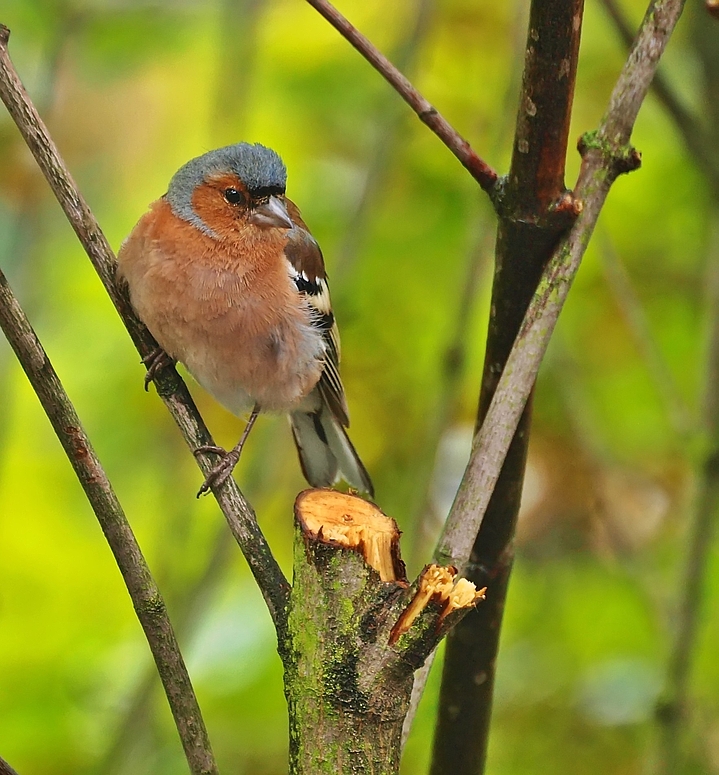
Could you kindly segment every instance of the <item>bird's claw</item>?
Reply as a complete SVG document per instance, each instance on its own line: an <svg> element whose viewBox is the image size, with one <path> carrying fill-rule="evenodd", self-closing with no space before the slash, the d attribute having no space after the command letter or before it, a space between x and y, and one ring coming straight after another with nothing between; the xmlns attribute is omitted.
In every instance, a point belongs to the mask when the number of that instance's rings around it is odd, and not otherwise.
<svg viewBox="0 0 719 775"><path fill-rule="evenodd" d="M157 347L150 353L141 359L147 370L144 379L144 388L146 392L149 390L149 384L154 381L158 372L165 368L175 365L176 361L161 348Z"/></svg>
<svg viewBox="0 0 719 775"><path fill-rule="evenodd" d="M198 498L207 493L214 487L220 487L229 478L238 462L240 457L241 450L235 449L228 452L222 448L214 445L204 445L193 450L195 455L203 453L214 453L220 455L221 459L210 471L206 477L199 490L196 497Z"/></svg>

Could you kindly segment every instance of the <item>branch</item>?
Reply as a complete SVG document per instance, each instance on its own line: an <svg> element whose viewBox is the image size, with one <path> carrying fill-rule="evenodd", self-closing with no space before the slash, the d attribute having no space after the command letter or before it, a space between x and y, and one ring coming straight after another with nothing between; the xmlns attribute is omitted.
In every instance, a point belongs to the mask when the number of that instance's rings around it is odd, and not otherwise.
<svg viewBox="0 0 719 775"><path fill-rule="evenodd" d="M475 153L469 144L419 92L397 68L362 34L326 0L307 0L388 82L415 112L420 120L433 131L479 184L482 189L491 194L498 179L497 173Z"/></svg>
<svg viewBox="0 0 719 775"><path fill-rule="evenodd" d="M471 457L445 528L435 552L435 559L444 558L461 567L465 565L511 439L535 380L541 361L611 185L618 175L636 169L641 161L639 155L629 144L632 128L661 56L683 9L684 0L654 0L650 4L634 46L613 91L607 112L598 130L585 136L580 143L583 162L575 194L584 204L583 210L569 234L562 239L545 271L527 312L479 434L475 440Z"/></svg>
<svg viewBox="0 0 719 775"><path fill-rule="evenodd" d="M668 418L674 431L679 438L687 440L696 432L696 423L689 408L678 390L675 379L662 354L657 341L651 330L647 316L637 296L626 268L607 234L600 234L600 254L607 281L617 305L644 360L650 376L665 406Z"/></svg>
<svg viewBox="0 0 719 775"><path fill-rule="evenodd" d="M200 710L165 605L115 493L82 427L78 416L49 360L4 276L0 270L0 325L31 383L72 465L106 537L122 575L156 663L191 771L195 775L212 775L218 772Z"/></svg>
<svg viewBox="0 0 719 775"><path fill-rule="evenodd" d="M0 775L19 775L5 760L0 757Z"/></svg>
<svg viewBox="0 0 719 775"><path fill-rule="evenodd" d="M709 252L709 291L705 304L709 324L708 347L704 390L705 394L701 426L707 432L706 449L698 467L698 481L688 534L688 550L678 585L680 599L675 616L676 628L669 655L665 689L657 709L656 716L660 731L659 741L661 753L656 772L667 775L681 771L684 751L683 738L689 719L688 702L692 669L696 659L696 653L701 617L705 611L714 538L719 518L719 212L714 212Z"/></svg>
<svg viewBox="0 0 719 775"><path fill-rule="evenodd" d="M135 315L128 300L115 283L115 257L94 216L85 202L19 78L9 55L7 47L10 31L0 24L0 96L23 136L100 278L141 356L148 356L157 346L148 331ZM284 637L289 586L258 525L254 511L231 477L219 488L212 489L233 534L248 563L266 602L280 638ZM184 383L174 369L166 369L156 381L157 389L191 450L214 443ZM196 457L203 474L208 475L214 463L210 455L203 454Z"/></svg>
<svg viewBox="0 0 719 775"><path fill-rule="evenodd" d="M523 60L524 66L510 172L497 188L495 202L499 216L490 316L476 429L483 421L536 287L561 235L574 223L582 205L565 187L564 175L583 12L583 0L535 0L531 6ZM486 603L471 617L464 619L449 636L446 649L431 772L464 775L481 771L486 754L502 617L512 564L511 548L519 511L531 422L531 406L526 407L507 452L500 459L501 471L486 508L486 517L479 535L475 524L470 540L474 542L471 562L464 568L467 578L480 587L489 586L491 591Z"/></svg>
<svg viewBox="0 0 719 775"><path fill-rule="evenodd" d="M698 167L708 178L716 197L719 198L719 165L713 152L709 134L703 131L697 118L686 109L673 89L661 72L657 72L652 83L652 90L681 134L687 148L692 155ZM603 5L625 46L630 49L635 35L616 0L602 0Z"/></svg>

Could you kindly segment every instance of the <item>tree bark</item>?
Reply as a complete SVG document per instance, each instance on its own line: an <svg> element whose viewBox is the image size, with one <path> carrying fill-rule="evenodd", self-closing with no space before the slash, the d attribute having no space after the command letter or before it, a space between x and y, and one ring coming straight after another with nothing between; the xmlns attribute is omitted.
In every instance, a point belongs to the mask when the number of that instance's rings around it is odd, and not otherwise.
<svg viewBox="0 0 719 775"><path fill-rule="evenodd" d="M496 187L494 195L499 217L495 270L486 353L477 424L481 426L540 276L562 233L571 225L576 215L571 197L565 197L564 173L584 0L535 0L531 8L522 88L510 174ZM489 587L488 603L451 633L446 650L432 768L432 774L474 775L484 768L499 638L513 555L512 543L521 500L531 417L531 396L510 446L465 572L478 585Z"/></svg>
<svg viewBox="0 0 719 775"><path fill-rule="evenodd" d="M457 578L456 569L428 565L412 586L408 584L399 552L399 532L395 523L376 507L360 498L328 490L307 490L298 496L295 506L294 578L289 610L288 637L281 650L285 669L285 689L288 703L290 739L290 775L396 775L399 771L402 725L408 709L414 671L420 667L445 633L483 597L468 580Z"/></svg>

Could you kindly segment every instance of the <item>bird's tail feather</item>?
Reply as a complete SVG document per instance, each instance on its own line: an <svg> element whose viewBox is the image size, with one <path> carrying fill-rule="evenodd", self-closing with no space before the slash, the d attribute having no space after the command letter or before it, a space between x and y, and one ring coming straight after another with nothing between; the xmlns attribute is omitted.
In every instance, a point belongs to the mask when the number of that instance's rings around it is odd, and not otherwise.
<svg viewBox="0 0 719 775"><path fill-rule="evenodd" d="M289 416L303 472L308 482L314 487L326 487L332 485L341 477L352 487L372 497L374 493L372 483L366 470L341 424L333 415L329 407L323 402L320 408L314 412L295 411Z"/></svg>

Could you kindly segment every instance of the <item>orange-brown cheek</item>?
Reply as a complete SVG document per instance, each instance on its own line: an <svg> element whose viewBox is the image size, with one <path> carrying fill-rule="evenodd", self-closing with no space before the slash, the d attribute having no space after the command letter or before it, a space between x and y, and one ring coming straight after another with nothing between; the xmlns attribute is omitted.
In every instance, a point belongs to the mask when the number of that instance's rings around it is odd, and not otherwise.
<svg viewBox="0 0 719 775"><path fill-rule="evenodd" d="M193 209L206 225L219 236L228 237L235 233L241 228L244 221L243 212L238 208L228 204L217 190L198 187L193 194L192 199Z"/></svg>

